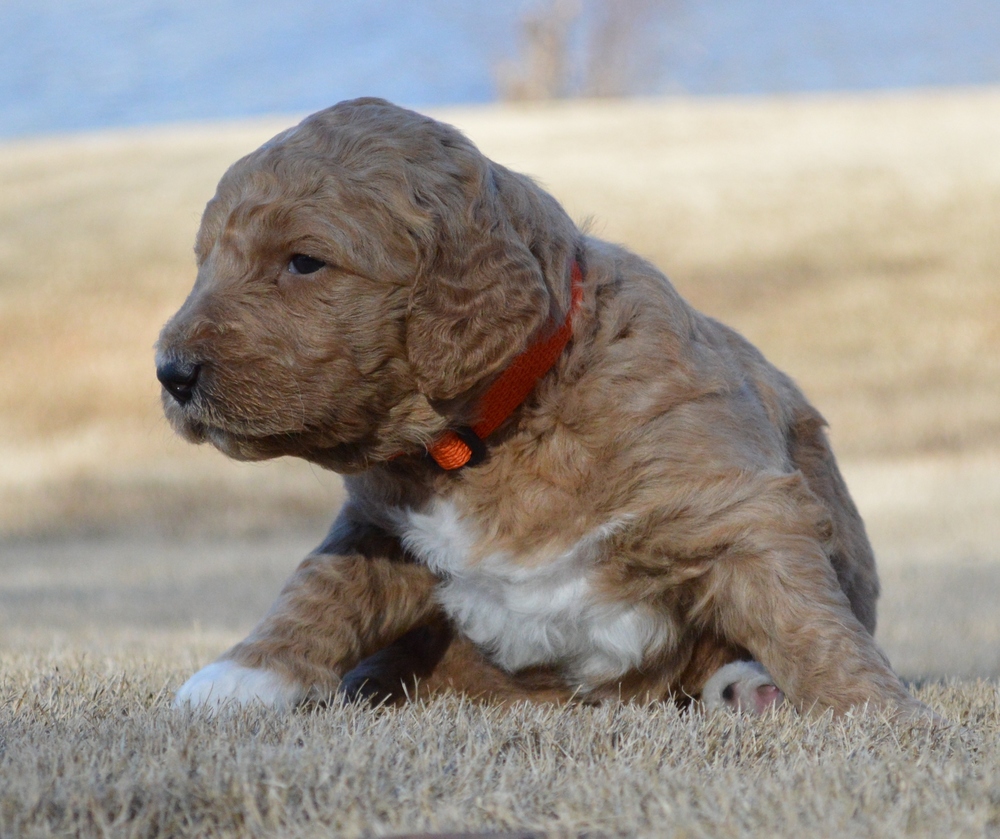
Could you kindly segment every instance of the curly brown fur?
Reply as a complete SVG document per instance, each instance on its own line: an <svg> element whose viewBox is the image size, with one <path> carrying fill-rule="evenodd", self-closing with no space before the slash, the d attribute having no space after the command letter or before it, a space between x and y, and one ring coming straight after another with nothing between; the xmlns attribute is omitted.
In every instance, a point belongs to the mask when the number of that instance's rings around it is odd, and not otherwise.
<svg viewBox="0 0 1000 839"><path fill-rule="evenodd" d="M583 235L551 197L529 180L485 159L459 131L379 100L364 98L317 113L233 165L206 210L197 242L199 276L189 299L163 330L157 352L162 379L183 370L188 384L163 396L166 414L179 433L243 460L295 455L345 474L349 500L325 543L304 563L253 634L181 689L181 702L259 701L288 704L337 689L394 697L451 688L484 698L546 700L696 696L712 673L726 663L750 657L762 662L794 707L845 709L867 703L895 713L930 714L909 696L872 640L878 585L871 548L826 440L823 420L792 383L735 332L690 308L658 270L625 250ZM573 341L528 399L489 440L485 464L443 474L422 453L442 431L472 422L478 399L510 361L568 315L570 263L576 257L585 271L583 306L572 316ZM297 253L324 263L312 274L289 270Z"/></svg>

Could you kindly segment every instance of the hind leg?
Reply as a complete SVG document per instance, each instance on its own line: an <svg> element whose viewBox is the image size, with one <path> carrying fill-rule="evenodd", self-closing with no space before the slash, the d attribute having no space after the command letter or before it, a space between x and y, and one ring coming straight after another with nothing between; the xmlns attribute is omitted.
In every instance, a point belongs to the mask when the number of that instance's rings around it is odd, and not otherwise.
<svg viewBox="0 0 1000 839"><path fill-rule="evenodd" d="M754 660L746 650L727 642L712 633L704 633L695 644L689 661L680 680L680 695L698 699L706 710L713 711L719 709L755 714L764 713L769 707L780 705L785 698L764 667Z"/></svg>
<svg viewBox="0 0 1000 839"><path fill-rule="evenodd" d="M876 610L879 588L874 556L860 515L850 496L826 437L824 420L813 408L802 405L789 430L789 456L805 478L809 488L821 502L829 517L832 530L826 549L841 588L847 597L854 615L870 634L874 634L876 625Z"/></svg>
<svg viewBox="0 0 1000 839"><path fill-rule="evenodd" d="M702 689L701 700L706 710L711 711L725 709L735 712L761 715L771 708L780 706L784 701L784 693L775 685L771 676L759 662L750 660L732 662L720 668L711 676Z"/></svg>

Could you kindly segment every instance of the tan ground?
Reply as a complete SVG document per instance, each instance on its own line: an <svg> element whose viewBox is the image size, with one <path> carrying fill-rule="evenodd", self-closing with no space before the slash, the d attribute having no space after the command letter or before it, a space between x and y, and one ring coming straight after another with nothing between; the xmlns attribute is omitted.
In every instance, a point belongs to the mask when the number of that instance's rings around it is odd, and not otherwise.
<svg viewBox="0 0 1000 839"><path fill-rule="evenodd" d="M884 585L878 636L896 666L937 707L967 730L929 739L867 721L832 725L791 718L733 723L634 709L521 710L506 716L449 703L380 715L346 708L286 719L253 715L216 724L169 712L168 696L188 672L246 631L302 554L319 540L341 494L337 478L297 463L240 465L174 440L160 416L150 351L159 326L184 297L193 276L191 244L201 208L225 166L290 121L113 134L0 146L0 786L0 835L362 835L464 827L680 836L811 835L977 835L1000 833L1000 710L996 682L1000 672L1000 211L1000 89L971 92L749 101L609 103L447 112L496 160L535 175L596 231L653 258L697 306L736 326L796 377L832 423L834 443L876 546Z"/></svg>
<svg viewBox="0 0 1000 839"><path fill-rule="evenodd" d="M736 326L797 378L831 421L836 450L848 462L899 461L972 453L983 462L1000 460L1000 140L1000 90L972 92L783 100L564 104L554 108L488 109L445 112L497 159L540 178L579 219L590 218L596 233L625 242L663 267L685 294L704 310ZM127 525L178 527L195 489L206 486L199 520L228 515L222 533L241 518L244 526L310 517L329 507L332 484L292 466L241 467L173 440L160 416L150 350L160 326L183 298L193 278L192 240L201 210L226 165L290 122L291 118L266 123L111 134L0 147L0 397L0 533L27 535L64 530L117 532ZM272 486L282 514L273 517L257 503L261 484Z"/></svg>

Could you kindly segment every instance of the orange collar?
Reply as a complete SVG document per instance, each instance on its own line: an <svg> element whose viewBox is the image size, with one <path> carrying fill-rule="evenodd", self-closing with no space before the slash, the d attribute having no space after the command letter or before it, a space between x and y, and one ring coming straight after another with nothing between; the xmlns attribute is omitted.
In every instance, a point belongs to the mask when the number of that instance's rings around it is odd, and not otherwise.
<svg viewBox="0 0 1000 839"><path fill-rule="evenodd" d="M480 462L485 456L484 440L498 428L529 395L543 376L553 367L572 336L571 317L579 308L583 295L583 276L578 261L574 259L571 266L571 307L562 325L548 337L531 345L508 366L483 396L478 409L479 421L472 426L447 431L428 448L428 453L442 469L453 470Z"/></svg>

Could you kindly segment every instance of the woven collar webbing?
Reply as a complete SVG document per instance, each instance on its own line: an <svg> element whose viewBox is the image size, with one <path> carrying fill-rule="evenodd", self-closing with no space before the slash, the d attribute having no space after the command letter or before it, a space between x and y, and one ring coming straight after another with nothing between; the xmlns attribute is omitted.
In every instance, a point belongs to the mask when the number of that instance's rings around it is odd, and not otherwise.
<svg viewBox="0 0 1000 839"><path fill-rule="evenodd" d="M508 366L484 395L478 406L479 420L468 429L447 431L428 448L428 453L442 469L453 470L477 461L483 449L481 442L496 430L530 394L539 381L554 365L572 336L571 318L581 304L583 293L583 276L578 262L574 260L571 266L571 306L562 325L548 337L531 345Z"/></svg>

